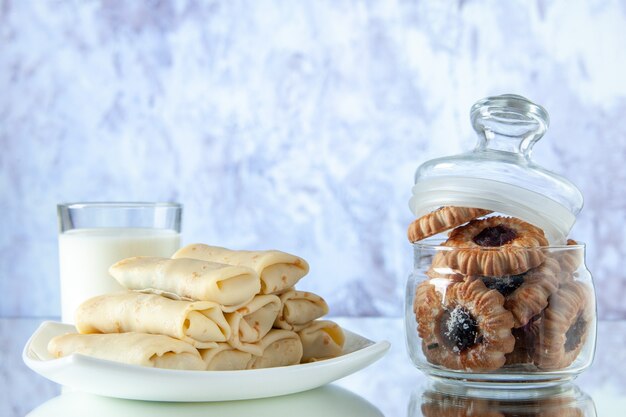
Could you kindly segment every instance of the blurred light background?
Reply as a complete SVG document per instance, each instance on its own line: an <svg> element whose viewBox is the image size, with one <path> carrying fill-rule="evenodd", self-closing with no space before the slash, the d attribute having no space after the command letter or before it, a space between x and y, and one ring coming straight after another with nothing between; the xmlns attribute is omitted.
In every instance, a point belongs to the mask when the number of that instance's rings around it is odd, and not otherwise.
<svg viewBox="0 0 626 417"><path fill-rule="evenodd" d="M311 263L311 272L299 286L325 296L334 315L402 315L403 288L412 263L412 251L404 233L412 217L407 205L415 168L427 159L471 149L475 141L467 113L473 102L486 96L508 92L524 95L548 108L552 122L548 134L535 148L536 161L576 182L587 199L571 237L588 243L587 262L597 281L600 318L626 318L626 201L626 3L622 1L332 1L72 1L0 0L0 316L59 316L56 203L71 201L177 201L184 204L183 242L198 241L235 248L277 248L303 256Z"/></svg>

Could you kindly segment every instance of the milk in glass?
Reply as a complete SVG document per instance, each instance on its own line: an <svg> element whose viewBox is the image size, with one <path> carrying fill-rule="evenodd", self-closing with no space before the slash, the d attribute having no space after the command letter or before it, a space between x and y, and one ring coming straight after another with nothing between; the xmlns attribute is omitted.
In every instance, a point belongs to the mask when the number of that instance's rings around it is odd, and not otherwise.
<svg viewBox="0 0 626 417"><path fill-rule="evenodd" d="M135 256L147 256L170 257L180 246L180 233L170 229L134 228L87 228L70 230L59 235L60 278L61 291L62 322L73 323L75 310L85 300L98 295L118 291L123 289L108 272L110 266L120 260Z"/></svg>

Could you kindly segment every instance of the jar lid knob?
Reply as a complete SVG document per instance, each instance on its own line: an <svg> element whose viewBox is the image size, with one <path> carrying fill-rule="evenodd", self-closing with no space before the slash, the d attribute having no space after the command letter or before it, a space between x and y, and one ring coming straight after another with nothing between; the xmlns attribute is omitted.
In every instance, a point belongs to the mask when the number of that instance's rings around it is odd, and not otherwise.
<svg viewBox="0 0 626 417"><path fill-rule="evenodd" d="M543 136L549 125L549 116L547 111L541 106L520 95L510 94L506 94L485 98L475 103L470 110L470 116L473 128L479 135L479 141L477 145L477 150L492 150L517 153L529 158L532 146Z"/></svg>

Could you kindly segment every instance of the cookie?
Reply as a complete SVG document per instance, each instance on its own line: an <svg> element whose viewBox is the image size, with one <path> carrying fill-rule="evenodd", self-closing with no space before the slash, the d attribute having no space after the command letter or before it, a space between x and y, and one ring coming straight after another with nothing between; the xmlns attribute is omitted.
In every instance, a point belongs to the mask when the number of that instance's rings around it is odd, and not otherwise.
<svg viewBox="0 0 626 417"><path fill-rule="evenodd" d="M423 325L419 325L420 318L427 317L434 317L439 314L441 308L442 302L441 294L429 280L421 282L416 288L413 304L413 311L416 316L416 320L418 323L418 334L421 339L424 340L430 336L427 326Z"/></svg>
<svg viewBox="0 0 626 417"><path fill-rule="evenodd" d="M572 281L574 278L574 274L583 263L584 253L584 247L574 240L568 238L566 247L556 249L552 252L551 257L558 261L561 269L561 279L564 281Z"/></svg>
<svg viewBox="0 0 626 417"><path fill-rule="evenodd" d="M533 361L538 368L549 370L566 368L575 360L585 343L593 325L594 301L590 289L580 282L572 281L562 284L558 291L549 298L548 307L542 312L540 320L533 324L535 337Z"/></svg>
<svg viewBox="0 0 626 417"><path fill-rule="evenodd" d="M515 322L514 327L518 328L527 324L532 317L540 313L548 304L548 298L558 290L560 279L560 267L558 262L551 258L546 258L544 262L539 266L521 274L498 277L480 277L488 288L498 290L505 298L504 307L513 314Z"/></svg>
<svg viewBox="0 0 626 417"><path fill-rule="evenodd" d="M494 276L515 275L523 273L540 265L546 257L540 247L547 246L548 242L542 230L517 218L496 216L488 218L471 221L466 225L454 229L443 246L454 248L449 251L441 251L433 258L433 266L445 266L466 275Z"/></svg>
<svg viewBox="0 0 626 417"><path fill-rule="evenodd" d="M446 270L442 270L432 266L425 272L426 276L432 279L441 279L453 281L463 281L466 277L462 274L448 269Z"/></svg>
<svg viewBox="0 0 626 417"><path fill-rule="evenodd" d="M482 209L461 207L445 206L438 209L413 221L409 226L408 231L408 240L413 243L461 225L471 220L491 213L491 211Z"/></svg>
<svg viewBox="0 0 626 417"><path fill-rule="evenodd" d="M444 289L437 288L428 281L424 282L417 287L414 308L418 325L418 334L422 338L424 353L429 362L441 365L449 369L476 371L485 371L497 369L505 364L505 354L513 351L515 341L511 331L514 321L511 313L503 308L504 298L498 291L488 289L480 279L469 278L461 282L452 282ZM444 290L445 296L441 297Z"/></svg>

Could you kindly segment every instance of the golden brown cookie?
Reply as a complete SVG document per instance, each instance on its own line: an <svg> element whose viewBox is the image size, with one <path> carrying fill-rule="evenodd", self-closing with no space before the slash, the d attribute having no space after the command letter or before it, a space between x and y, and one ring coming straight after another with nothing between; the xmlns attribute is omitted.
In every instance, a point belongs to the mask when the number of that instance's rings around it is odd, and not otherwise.
<svg viewBox="0 0 626 417"><path fill-rule="evenodd" d="M561 274L560 276L562 281L572 281L574 278L574 274L583 263L584 253L584 247L574 240L568 238L566 247L554 249L550 256L557 260L561 269Z"/></svg>
<svg viewBox="0 0 626 417"><path fill-rule="evenodd" d="M413 304L413 311L415 314L418 325L418 335L422 340L422 350L428 358L428 352L433 347L426 346L426 341L431 339L431 331L430 327L424 324L420 324L420 318L429 317L434 317L438 315L440 311L442 303L441 293L436 288L429 280L427 280L420 283L416 288ZM436 365L441 365L434 357L427 360Z"/></svg>
<svg viewBox="0 0 626 417"><path fill-rule="evenodd" d="M593 323L594 301L591 291L586 285L575 281L563 283L558 291L549 298L548 306L541 315L541 319L532 325L535 336L533 360L537 367L550 370L566 368L575 360L585 343Z"/></svg>
<svg viewBox="0 0 626 417"><path fill-rule="evenodd" d="M559 289L560 277L560 267L558 262L551 258L546 258L544 262L539 266L521 274L498 277L480 277L488 288L498 290L505 298L504 307L513 314L516 328L526 325L532 317L540 313L548 304L548 298Z"/></svg>
<svg viewBox="0 0 626 417"><path fill-rule="evenodd" d="M425 273L426 276L432 279L443 279L453 281L463 281L465 278L465 276L457 272L449 270L447 273L439 272L436 267L431 266Z"/></svg>
<svg viewBox="0 0 626 417"><path fill-rule="evenodd" d="M540 247L547 246L548 242L542 230L517 218L496 216L483 219L475 220L453 230L443 246L454 248L447 252L441 251L433 258L433 264L439 266L444 265L465 275L495 276L512 275L520 274L538 266L544 261L545 255Z"/></svg>
<svg viewBox="0 0 626 417"><path fill-rule="evenodd" d="M450 282L448 286L442 290L427 282L420 284L416 290L414 305L418 327L418 334L422 339L425 356L432 363L439 364L450 369L477 371L496 370L505 364L505 355L513 350L515 340L511 333L513 322L512 314L503 308L504 298L498 291L488 289L480 279L468 278L465 282ZM443 298L440 291L446 291Z"/></svg>
<svg viewBox="0 0 626 417"><path fill-rule="evenodd" d="M482 209L450 206L445 206L438 209L413 221L409 226L408 231L408 240L413 243L426 238L453 228L463 224L471 220L491 213L491 211Z"/></svg>
<svg viewBox="0 0 626 417"><path fill-rule="evenodd" d="M432 259L431 267L426 271L426 275L432 278L434 277L449 276L455 275L456 276L465 277L465 275L457 271L451 269L447 262L447 257L456 250L453 247L448 250L442 246L435 254Z"/></svg>
<svg viewBox="0 0 626 417"><path fill-rule="evenodd" d="M419 326L420 317L429 317L436 316L439 312L441 308L442 302L441 294L429 280L421 282L416 288L413 304L413 312L415 313L418 324L418 334L424 341L428 336L426 326Z"/></svg>

